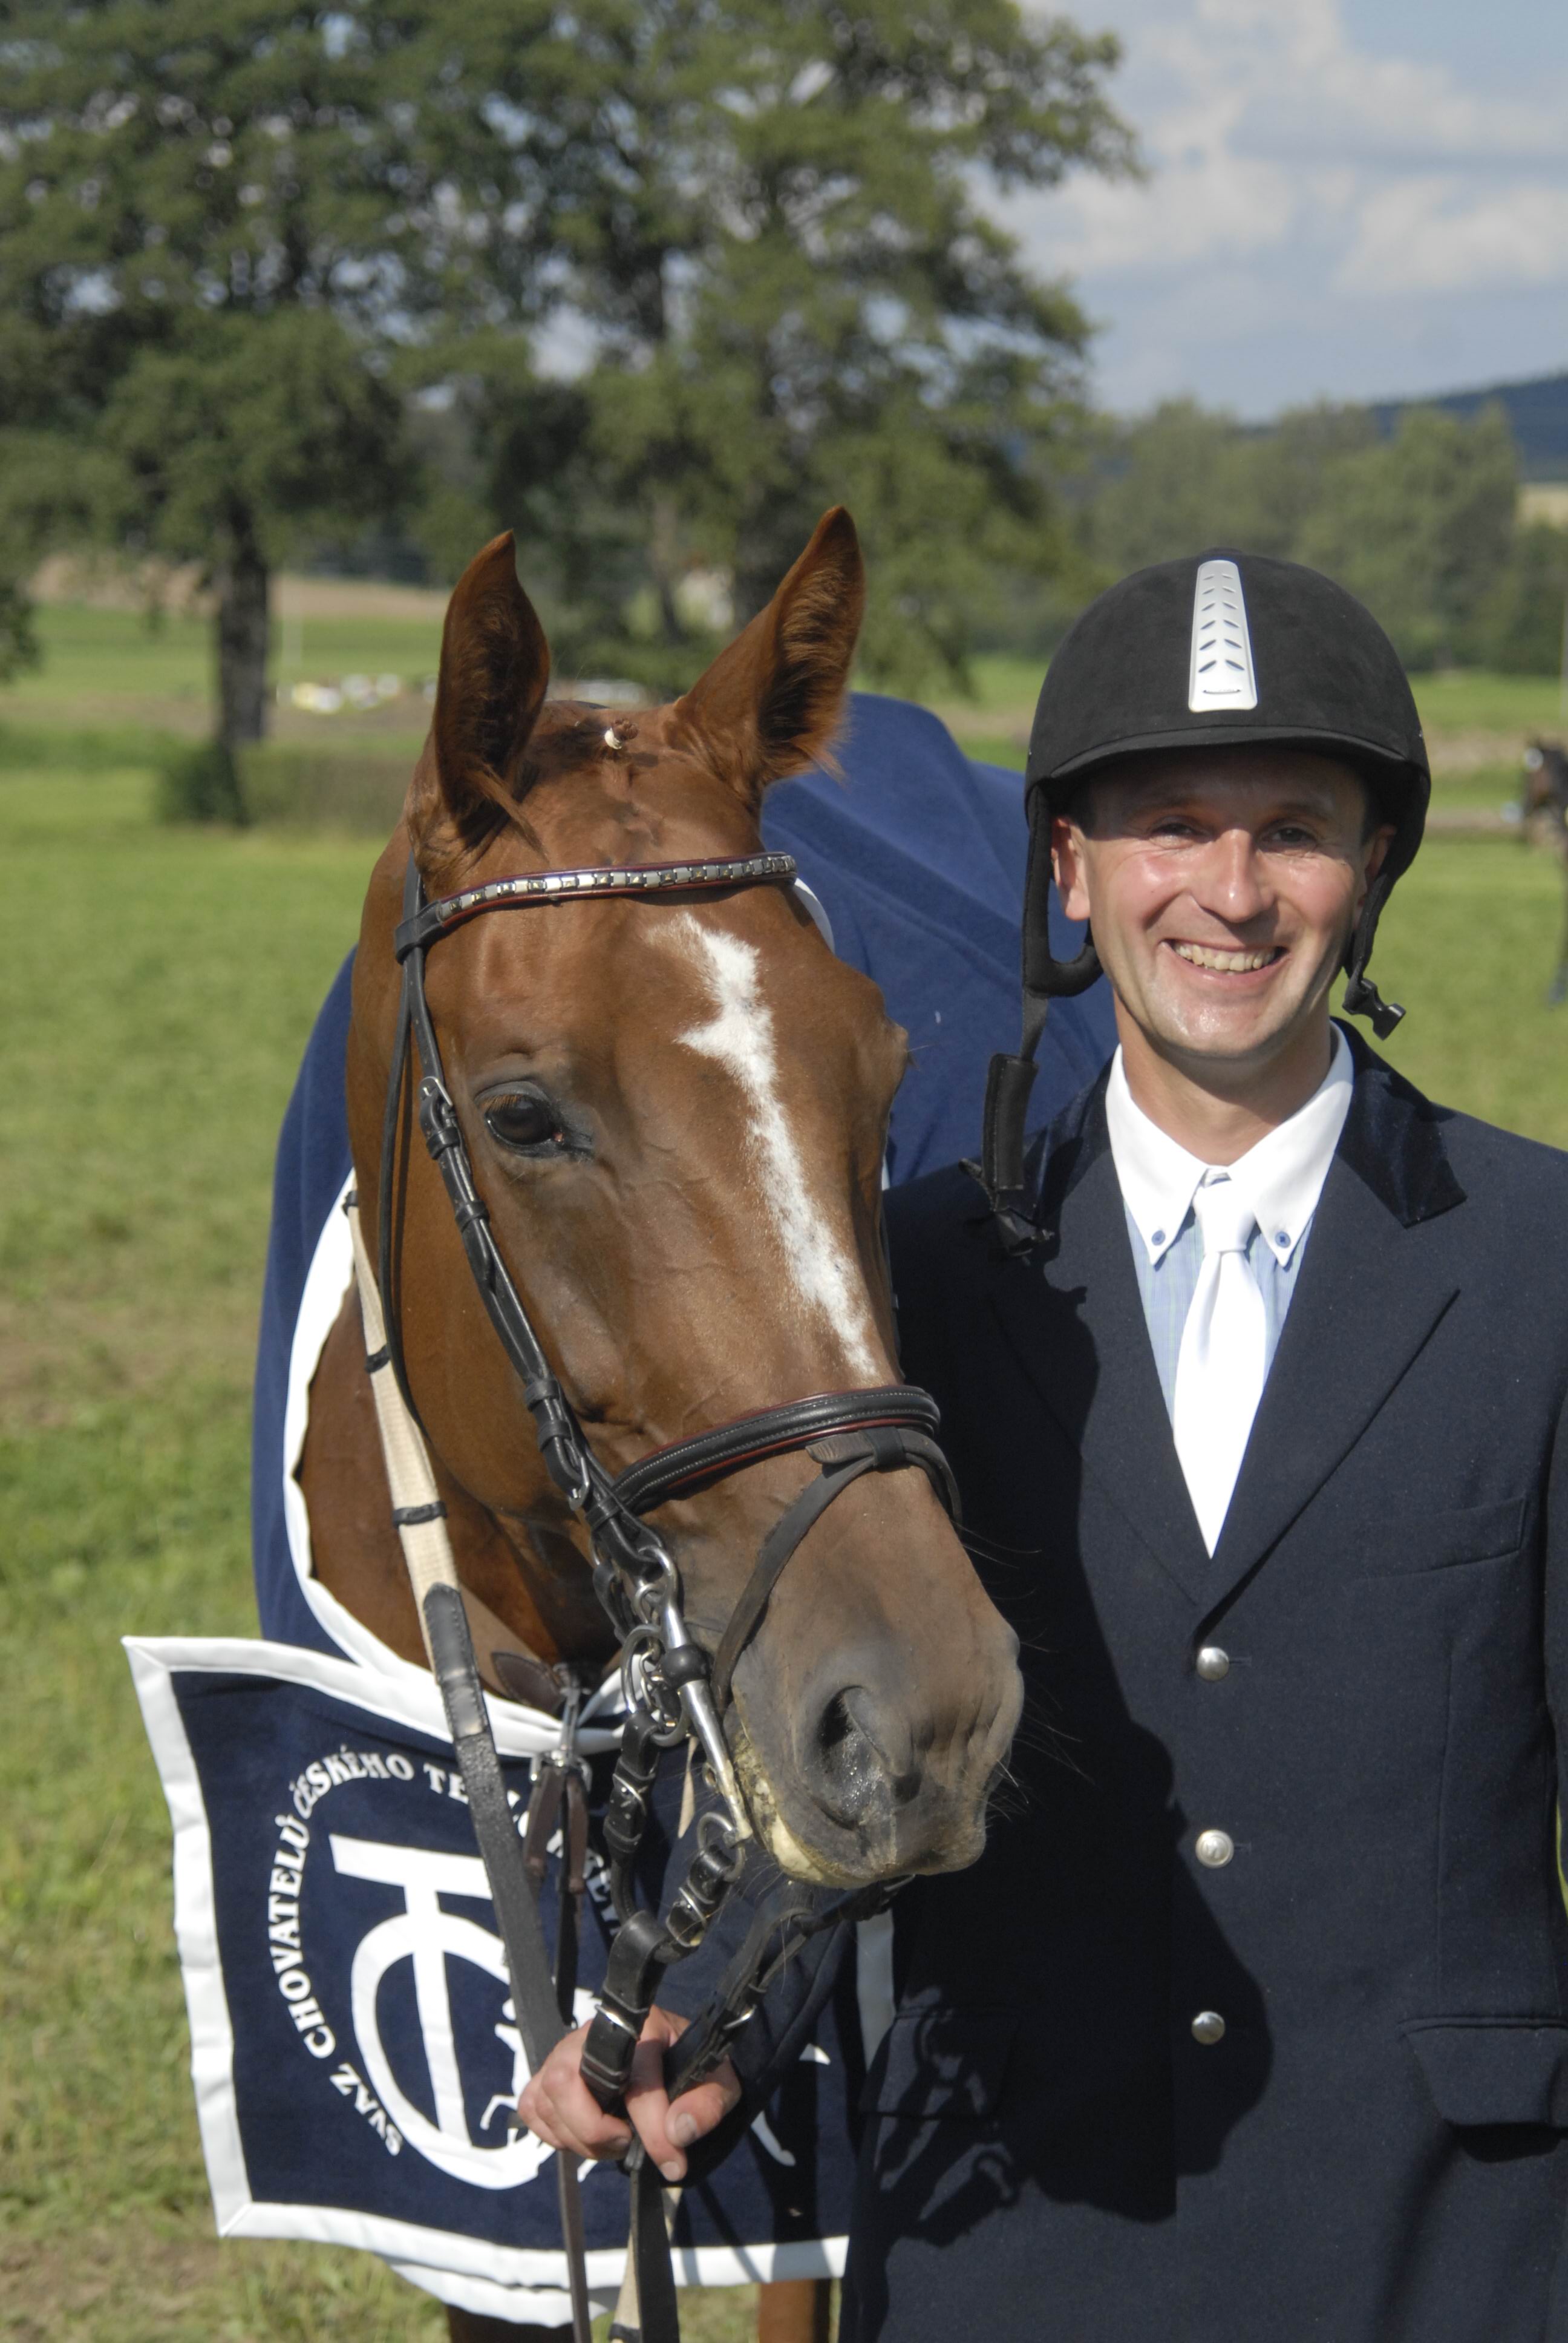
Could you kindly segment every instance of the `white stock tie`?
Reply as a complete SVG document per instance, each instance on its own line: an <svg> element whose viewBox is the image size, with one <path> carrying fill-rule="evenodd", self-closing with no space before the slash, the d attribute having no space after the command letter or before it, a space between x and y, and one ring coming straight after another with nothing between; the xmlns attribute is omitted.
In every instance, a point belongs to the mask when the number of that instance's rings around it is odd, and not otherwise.
<svg viewBox="0 0 1568 2343"><path fill-rule="evenodd" d="M1257 1220L1230 1179L1205 1180L1195 1192L1192 1206L1203 1241L1203 1260L1182 1332L1174 1387L1173 1430L1177 1453L1207 1547L1211 1554L1218 1543L1263 1386L1267 1350L1264 1302L1246 1252Z"/></svg>

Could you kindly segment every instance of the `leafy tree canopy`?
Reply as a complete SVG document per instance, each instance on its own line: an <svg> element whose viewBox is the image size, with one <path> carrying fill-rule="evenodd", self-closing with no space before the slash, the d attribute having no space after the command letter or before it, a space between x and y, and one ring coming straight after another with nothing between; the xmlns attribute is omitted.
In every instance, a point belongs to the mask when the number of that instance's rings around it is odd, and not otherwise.
<svg viewBox="0 0 1568 2343"><path fill-rule="evenodd" d="M444 292L456 264L439 207L435 165L405 89L420 42L373 38L354 12L236 0L218 10L187 0L90 0L73 8L24 4L7 11L0 120L0 462L27 478L35 544L86 536L206 562L217 586L223 738L254 737L263 724L267 569L318 516L371 514L397 497L400 405L387 380L387 351Z"/></svg>
<svg viewBox="0 0 1568 2343"><path fill-rule="evenodd" d="M1320 406L1296 410L1268 429L1250 428L1188 402L1171 402L1112 437L1099 487L1084 504L1084 539L1106 580L1140 566L1221 545L1304 561L1336 578L1370 606L1412 668L1477 659L1505 666L1538 657L1544 619L1524 624L1524 599L1551 573L1549 552L1528 548L1515 524L1519 468L1505 415L1495 407L1467 421L1437 409L1408 408L1392 437L1381 437L1366 410ZM1513 628L1522 647L1511 652L1502 638ZM1549 624L1561 625L1560 602Z"/></svg>
<svg viewBox="0 0 1568 2343"><path fill-rule="evenodd" d="M1110 172L1131 167L1130 140L1102 96L1117 45L1058 21L1028 20L1011 0L867 0L854 10L779 0L695 6L688 0L584 5L550 110L528 126L530 183L551 190L540 224L561 303L588 336L595 361L548 410L494 349L461 380L481 478L478 502L528 516L558 558L557 637L581 669L628 664L663 686L685 680L711 647L680 588L695 568L731 577L739 618L760 607L827 503L849 500L869 544L871 597L863 655L873 675L914 681L942 664L960 676L978 625L1019 573L1047 574L1070 556L1050 489L1077 440L1084 318L1062 288L1037 284L977 198L980 186L1050 186L1075 164ZM642 640L628 640L625 613L641 598Z"/></svg>
<svg viewBox="0 0 1568 2343"><path fill-rule="evenodd" d="M1072 420L1084 321L1063 290L1035 284L979 202L980 188L1049 186L1070 166L1128 168L1130 142L1101 94L1117 46L1000 0L861 0L854 10L788 0L335 0L328 7L272 0L17 0L0 32L0 467L25 470L39 543L77 532L206 561L217 585L223 739L261 729L268 571L301 541L415 502L448 562L506 521L521 521L550 549L567 632L581 651L626 649L628 610L651 608L646 658L677 681L708 649L682 587L693 568L731 573L741 616L760 603L828 501L854 499L874 557L869 656L889 675L961 661L999 564L1040 571L1063 558L1048 483ZM530 365L530 335L566 320L583 359L570 382L541 381ZM433 386L449 399L445 425L407 402Z"/></svg>

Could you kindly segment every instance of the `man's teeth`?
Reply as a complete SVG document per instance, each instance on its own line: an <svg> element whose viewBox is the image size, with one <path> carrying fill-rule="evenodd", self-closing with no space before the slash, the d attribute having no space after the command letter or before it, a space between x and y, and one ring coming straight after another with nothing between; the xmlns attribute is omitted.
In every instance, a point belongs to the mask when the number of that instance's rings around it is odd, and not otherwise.
<svg viewBox="0 0 1568 2343"><path fill-rule="evenodd" d="M1172 946L1177 954L1192 964L1210 970L1231 972L1241 972L1258 970L1269 964L1275 957L1274 948L1248 951L1226 951L1205 947L1193 943L1178 942Z"/></svg>

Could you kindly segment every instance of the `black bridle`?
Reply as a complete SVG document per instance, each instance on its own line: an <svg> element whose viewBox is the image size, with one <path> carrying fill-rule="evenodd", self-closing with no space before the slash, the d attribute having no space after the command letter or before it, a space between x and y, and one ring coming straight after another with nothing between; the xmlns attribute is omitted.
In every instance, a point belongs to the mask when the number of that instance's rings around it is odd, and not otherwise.
<svg viewBox="0 0 1568 2343"><path fill-rule="evenodd" d="M397 1289L399 1147L411 1036L418 1061L417 1114L487 1314L519 1380L549 1479L589 1533L596 1591L620 1638L628 1714L604 1827L619 1928L582 2062L584 2077L607 2107L620 2099L660 1969L695 1949L739 1872L751 1827L722 1727L737 1665L789 1559L835 1498L866 1473L920 1468L956 1518L958 1496L936 1438L940 1413L927 1393L903 1384L814 1394L739 1418L656 1450L614 1476L596 1459L497 1245L448 1087L425 989L425 955L443 937L480 914L568 901L725 890L795 880L793 858L769 851L737 859L542 872L490 882L429 902L411 858L395 945L403 975L383 1129L377 1217L378 1279L391 1363L411 1413ZM768 1457L806 1452L820 1469L769 1531L711 1659L685 1627L678 1567L647 1515ZM632 1875L660 1752L689 1737L699 1745L721 1806L703 1815L698 1853L665 1920L639 1908ZM721 2006L682 2038L684 2087L717 2061L775 1967L804 1934L862 1902L849 1897L809 1923L795 1909L757 1938L740 1974L728 1978ZM449 1710L471 1739L486 1723L462 1608L439 1589L437 1674ZM524 2040L533 2066L562 2030L521 1969L538 1966L537 1954L504 1926ZM516 1869L516 1835L501 1825L480 1842L493 1885Z"/></svg>

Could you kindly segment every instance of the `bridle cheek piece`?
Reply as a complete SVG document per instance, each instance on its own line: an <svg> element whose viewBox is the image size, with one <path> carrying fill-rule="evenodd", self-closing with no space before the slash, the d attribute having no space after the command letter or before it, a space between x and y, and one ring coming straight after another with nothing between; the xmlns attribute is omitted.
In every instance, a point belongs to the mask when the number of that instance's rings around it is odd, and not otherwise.
<svg viewBox="0 0 1568 2343"><path fill-rule="evenodd" d="M920 1468L957 1518L953 1476L935 1440L940 1413L928 1393L904 1384L815 1394L744 1416L654 1451L615 1476L599 1464L548 1362L494 1238L450 1093L425 990L425 955L443 937L478 915L568 901L719 890L795 880L792 857L767 852L738 859L550 871L498 880L428 902L411 857L395 945L403 977L382 1134L377 1275L388 1357L406 1406L417 1423L401 1347L395 1195L410 1034L418 1056L416 1111L486 1311L518 1377L549 1477L590 1535L596 1592L619 1635L628 1713L603 1828L619 1927L611 1949L605 1989L583 2053L583 2075L607 2107L620 2100L660 1969L695 1949L739 1873L752 1830L723 1730L736 1667L789 1561L835 1499L866 1473ZM764 1459L804 1451L820 1469L769 1531L711 1659L687 1630L677 1564L646 1515ZM689 1737L699 1745L722 1806L703 1815L696 1857L665 1921L639 1908L632 1869L647 1826L659 1751ZM810 1923L792 1912L793 1937L779 1948L764 1935L710 2012L681 2038L682 2088L716 2065L783 1957L809 1933L866 1901L844 1897ZM462 1633L460 1605L446 1605L443 1634Z"/></svg>

